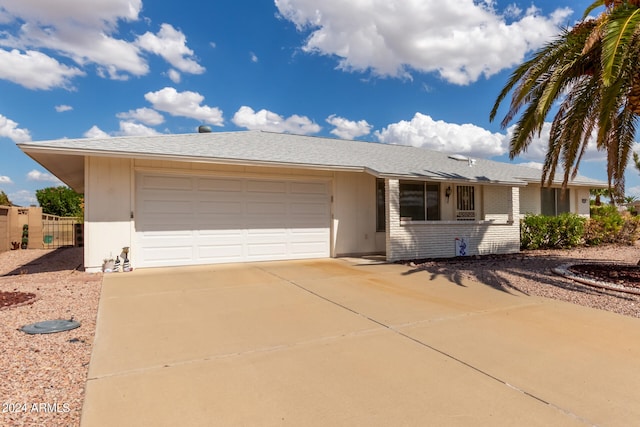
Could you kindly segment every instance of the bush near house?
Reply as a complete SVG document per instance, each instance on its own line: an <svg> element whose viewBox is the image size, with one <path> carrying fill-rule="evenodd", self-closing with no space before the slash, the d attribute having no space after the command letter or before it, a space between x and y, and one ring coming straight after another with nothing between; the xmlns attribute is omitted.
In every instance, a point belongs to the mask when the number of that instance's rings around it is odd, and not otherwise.
<svg viewBox="0 0 640 427"><path fill-rule="evenodd" d="M595 246L606 243L628 244L633 245L640 237L640 217L634 216L627 212L619 212L615 206L605 205L592 207L591 218L587 219L574 214L563 214L558 216L528 215L521 221L521 249L555 249L568 248L582 245Z"/></svg>
<svg viewBox="0 0 640 427"><path fill-rule="evenodd" d="M596 245L604 243L634 244L640 236L640 218L631 214L630 212L620 212L616 206L608 205L592 206L591 211L591 217L588 223L585 231L584 240L587 245Z"/></svg>
<svg viewBox="0 0 640 427"><path fill-rule="evenodd" d="M566 213L558 216L528 215L521 221L521 249L537 249L568 248L577 246L581 244L583 240L583 236L587 220L575 214Z"/></svg>

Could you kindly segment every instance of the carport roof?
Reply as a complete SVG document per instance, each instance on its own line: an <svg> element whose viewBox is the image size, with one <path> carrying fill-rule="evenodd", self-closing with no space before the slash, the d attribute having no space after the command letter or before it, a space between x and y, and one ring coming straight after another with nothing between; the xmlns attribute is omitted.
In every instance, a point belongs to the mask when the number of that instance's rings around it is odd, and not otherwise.
<svg viewBox="0 0 640 427"><path fill-rule="evenodd" d="M465 157L410 146L275 133L260 131L241 131L237 132L223 132L80 139L65 139L35 142L28 142L17 144L23 151L67 184L78 191L82 191L84 186L84 157L89 156L101 156L121 158L138 158L226 164L258 165L333 170L348 170L366 172L379 177L522 185L532 182L540 183L541 173L538 169L481 159L472 161ZM575 186L606 187L604 182L579 176L570 183Z"/></svg>

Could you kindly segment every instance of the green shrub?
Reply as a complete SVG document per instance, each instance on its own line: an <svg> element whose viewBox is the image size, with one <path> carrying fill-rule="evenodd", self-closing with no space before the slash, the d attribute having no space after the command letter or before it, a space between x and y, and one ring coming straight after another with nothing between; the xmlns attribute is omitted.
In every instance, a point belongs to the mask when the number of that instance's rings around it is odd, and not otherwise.
<svg viewBox="0 0 640 427"><path fill-rule="evenodd" d="M586 219L575 214L566 213L558 216L528 215L521 221L521 249L539 249L566 248L578 246L583 242L583 237L585 230Z"/></svg>
<svg viewBox="0 0 640 427"><path fill-rule="evenodd" d="M640 236L640 218L632 215L628 212L621 212L614 206L608 205L606 206L601 206L591 210L591 217L586 226L584 238L586 244L591 245L597 245L605 243L634 244Z"/></svg>

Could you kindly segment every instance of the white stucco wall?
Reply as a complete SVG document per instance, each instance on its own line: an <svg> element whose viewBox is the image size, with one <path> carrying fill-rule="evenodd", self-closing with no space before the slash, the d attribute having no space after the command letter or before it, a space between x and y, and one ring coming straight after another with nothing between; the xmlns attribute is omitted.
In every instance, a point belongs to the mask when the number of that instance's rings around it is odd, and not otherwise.
<svg viewBox="0 0 640 427"><path fill-rule="evenodd" d="M575 192L575 203L576 207L573 212L577 213L579 215L586 217L590 217L590 192L588 188L576 188L574 194Z"/></svg>
<svg viewBox="0 0 640 427"><path fill-rule="evenodd" d="M334 187L333 224L335 240L335 255L340 256L352 254L364 254L384 251L384 240L378 237L376 231L376 180L374 176L363 173L337 172L334 177Z"/></svg>
<svg viewBox="0 0 640 427"><path fill-rule="evenodd" d="M455 238L464 238L468 245L467 255L484 254L517 253L520 249L519 221L510 219L519 217L519 187L498 187L482 186L484 216L488 216L487 220L466 222L460 221L430 221L418 223L401 223L399 212L399 180L387 180L387 225L388 229L386 245L387 249L387 259L391 261L410 259L448 257L455 257Z"/></svg>
<svg viewBox="0 0 640 427"><path fill-rule="evenodd" d="M131 214L133 210L132 201L132 160L126 159L113 159L101 157L93 157L85 159L85 269L90 272L101 271L104 258L115 257L121 253L122 248L132 244Z"/></svg>

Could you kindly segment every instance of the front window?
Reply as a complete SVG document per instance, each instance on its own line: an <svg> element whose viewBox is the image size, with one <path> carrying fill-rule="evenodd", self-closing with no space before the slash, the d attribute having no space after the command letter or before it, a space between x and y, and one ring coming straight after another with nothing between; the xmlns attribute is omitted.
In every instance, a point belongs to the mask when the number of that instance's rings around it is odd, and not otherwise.
<svg viewBox="0 0 640 427"><path fill-rule="evenodd" d="M430 220L440 220L440 188L439 184L434 184L410 182L400 182L400 215L403 220L421 221Z"/></svg>
<svg viewBox="0 0 640 427"><path fill-rule="evenodd" d="M547 216L554 216L570 212L570 190L568 189L563 190L558 188L541 188L541 214Z"/></svg>

